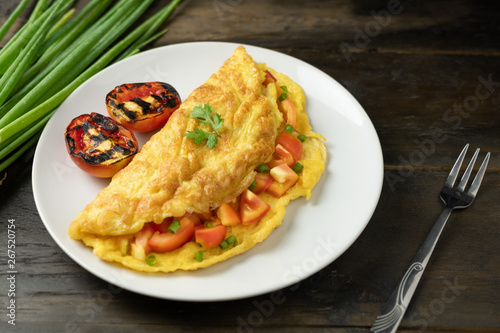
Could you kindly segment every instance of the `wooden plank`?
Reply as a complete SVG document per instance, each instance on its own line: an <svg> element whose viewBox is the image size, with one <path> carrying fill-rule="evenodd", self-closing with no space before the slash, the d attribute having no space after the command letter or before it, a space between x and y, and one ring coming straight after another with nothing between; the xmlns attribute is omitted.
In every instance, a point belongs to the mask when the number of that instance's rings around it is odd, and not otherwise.
<svg viewBox="0 0 500 333"><path fill-rule="evenodd" d="M213 317L218 318L214 333L221 327L236 327L240 322L247 323L252 328L262 321L262 326L271 329L286 322L291 327L297 326L312 329L317 326L349 326L368 327L377 315L431 227L442 207L436 194L445 174L430 172L417 172L416 176L406 180L405 189L391 193L385 186L380 203L371 221L362 235L346 253L322 271L292 288L286 288L275 299L268 294L255 298L229 302L211 303L172 302L145 297L115 288L86 272L64 255L46 233L33 208L33 203L25 199L15 208L3 209L1 216L19 216L18 236L22 245L19 250L18 299L20 305L18 311L20 320L26 324L42 322L49 317L52 322L62 325L70 321L83 326L105 324L118 320L129 325L180 325L179 320L189 323L194 321L209 328L213 327ZM494 187L500 179L498 174L492 174L485 182L476 203L467 210L453 214L426 272L403 323L404 327L418 327L426 317L432 327L459 327L465 331L477 324L485 329L499 326L500 310L496 305L495 291L500 283L498 229L499 218L490 214L496 200ZM441 302L443 290L455 285L458 293L453 301ZM445 294L447 300L454 296L453 289ZM468 221L471 215L476 216L475 223ZM5 290L5 281L1 281L0 290ZM21 193L31 187L25 183Z"/></svg>

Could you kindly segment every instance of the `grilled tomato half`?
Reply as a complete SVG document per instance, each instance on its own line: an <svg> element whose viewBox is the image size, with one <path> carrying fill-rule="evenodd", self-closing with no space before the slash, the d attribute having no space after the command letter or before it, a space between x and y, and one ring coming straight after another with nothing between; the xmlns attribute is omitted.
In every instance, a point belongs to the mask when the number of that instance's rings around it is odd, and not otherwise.
<svg viewBox="0 0 500 333"><path fill-rule="evenodd" d="M73 119L67 127L65 133L65 138L66 146L71 158L77 166L86 172L97 177L104 178L112 177L117 172L128 164L139 149L138 141L132 132L112 119L97 113L81 115Z"/></svg>
<svg viewBox="0 0 500 333"><path fill-rule="evenodd" d="M181 103L181 98L175 88L168 84L163 82L148 82L146 83L130 83L119 85L107 94L106 99L106 105L109 115L118 122L129 129L138 132L145 132L154 130L161 127L166 123L173 112L178 108Z"/></svg>

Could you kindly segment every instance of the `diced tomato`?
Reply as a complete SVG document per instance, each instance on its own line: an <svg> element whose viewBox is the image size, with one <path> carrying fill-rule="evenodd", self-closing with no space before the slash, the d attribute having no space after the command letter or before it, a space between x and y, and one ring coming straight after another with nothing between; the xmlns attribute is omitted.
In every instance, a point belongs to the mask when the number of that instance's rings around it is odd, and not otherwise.
<svg viewBox="0 0 500 333"><path fill-rule="evenodd" d="M297 181L299 177L297 173L292 170L289 166L285 164L281 164L281 165L275 167L270 170L270 174L273 179L277 182L281 184L281 183L285 183L286 181L291 180Z"/></svg>
<svg viewBox="0 0 500 333"><path fill-rule="evenodd" d="M259 194L264 192L269 186L271 184L272 180L270 173L263 174L261 173L257 173L255 179L256 183L254 189L251 191L255 193L255 194Z"/></svg>
<svg viewBox="0 0 500 333"><path fill-rule="evenodd" d="M275 83L277 81L275 77L267 70L265 72L265 79L263 83L264 86L266 86L270 83Z"/></svg>
<svg viewBox="0 0 500 333"><path fill-rule="evenodd" d="M240 198L239 211L241 222L244 225L248 225L260 221L267 213L270 209L270 206L263 200L254 193L247 189L241 194Z"/></svg>
<svg viewBox="0 0 500 333"><path fill-rule="evenodd" d="M227 228L224 224L219 224L219 225L211 227L200 228L195 231L195 241L199 244L206 248L212 248L217 246L225 239Z"/></svg>
<svg viewBox="0 0 500 333"><path fill-rule="evenodd" d="M81 169L88 173L97 177L104 178L111 177L128 164L139 150L138 142L133 133L112 119L96 113L81 115L73 119L67 127L65 131L65 137L66 147L69 154L74 163Z"/></svg>
<svg viewBox="0 0 500 333"><path fill-rule="evenodd" d="M150 223L146 223L140 231L135 234L134 240L131 246L131 255L140 260L145 260L146 256L151 250L149 245L149 241L155 232L153 228Z"/></svg>
<svg viewBox="0 0 500 333"><path fill-rule="evenodd" d="M153 236L154 230L150 223L146 223L143 227L135 236L135 243L140 246L144 247L147 251L145 252L149 253L148 243L149 239Z"/></svg>
<svg viewBox="0 0 500 333"><path fill-rule="evenodd" d="M151 238L148 243L148 244L152 251L161 253L171 251L176 249L180 247L192 239L195 230L193 221L189 218L183 217L180 221L180 226L175 234L171 232L163 233L156 231Z"/></svg>
<svg viewBox="0 0 500 333"><path fill-rule="evenodd" d="M293 103L289 97L279 102L279 108L285 117L286 124L288 124L295 128L296 124L296 112L295 107Z"/></svg>
<svg viewBox="0 0 500 333"><path fill-rule="evenodd" d="M163 82L149 82L145 83L129 83L118 86L108 93L106 97L106 105L109 115L124 126L132 130L139 132L147 132L161 127L166 123L173 112L178 108L181 103L181 99L175 88L168 84Z"/></svg>
<svg viewBox="0 0 500 333"><path fill-rule="evenodd" d="M267 188L266 192L269 193L275 197L278 198L282 196L291 188L297 183L298 178L296 179L289 179L282 183L278 183L278 182L273 180L269 187Z"/></svg>
<svg viewBox="0 0 500 333"><path fill-rule="evenodd" d="M296 162L294 158L290 152L284 148L281 144L277 144L271 160L268 164L269 167L272 168L279 165L284 163L290 166L293 166Z"/></svg>
<svg viewBox="0 0 500 333"><path fill-rule="evenodd" d="M229 204L227 203L223 203L217 210L217 215L223 225L228 226L233 226L241 223L240 217L239 216L235 209Z"/></svg>
<svg viewBox="0 0 500 333"><path fill-rule="evenodd" d="M285 131L282 131L278 136L275 143L279 144L285 148L292 155L295 160L295 161L299 161L301 158L303 146L302 142L293 134L289 132Z"/></svg>

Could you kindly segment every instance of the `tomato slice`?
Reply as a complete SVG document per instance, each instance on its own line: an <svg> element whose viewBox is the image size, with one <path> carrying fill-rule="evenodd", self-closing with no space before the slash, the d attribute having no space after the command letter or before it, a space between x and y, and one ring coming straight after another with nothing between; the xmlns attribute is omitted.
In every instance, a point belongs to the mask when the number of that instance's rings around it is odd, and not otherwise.
<svg viewBox="0 0 500 333"><path fill-rule="evenodd" d="M263 81L263 85L266 86L271 83L273 83L277 82L277 80L267 69L265 72L265 80Z"/></svg>
<svg viewBox="0 0 500 333"><path fill-rule="evenodd" d="M154 130L161 127L166 123L173 112L178 108L181 103L181 99L176 89L167 83L154 81L156 82L138 83L130 83L119 85L107 94L106 99L106 105L109 115L124 126L136 132L145 132Z"/></svg>
<svg viewBox="0 0 500 333"><path fill-rule="evenodd" d="M279 144L285 148L293 157L295 161L299 161L301 158L303 146L302 142L294 135L293 134L286 131L282 131L278 136L276 139L276 143Z"/></svg>
<svg viewBox="0 0 500 333"><path fill-rule="evenodd" d="M281 145L277 144L271 160L268 164L269 167L272 168L284 163L291 167L292 166L296 163L292 154Z"/></svg>
<svg viewBox="0 0 500 333"><path fill-rule="evenodd" d="M268 188L272 181L273 180L270 174L270 173L263 174L261 173L257 173L255 178L256 184L256 185L252 191L253 193L258 194L262 193Z"/></svg>
<svg viewBox="0 0 500 333"><path fill-rule="evenodd" d="M298 176L297 178L285 180L283 183L279 183L276 181L274 179L266 190L266 192L272 195L277 198L279 198L282 196L298 182Z"/></svg>
<svg viewBox="0 0 500 333"><path fill-rule="evenodd" d="M75 164L84 171L95 176L103 178L111 177L130 162L133 157L139 150L138 142L133 133L112 119L96 113L81 115L73 119L67 127L65 133L65 139L67 150Z"/></svg>
<svg viewBox="0 0 500 333"><path fill-rule="evenodd" d="M195 232L195 241L199 244L206 248L212 248L217 246L221 244L221 242L225 239L227 228L225 225L221 224L213 227L198 228Z"/></svg>
<svg viewBox="0 0 500 333"><path fill-rule="evenodd" d="M241 221L238 214L234 208L229 204L227 203L223 203L217 210L217 215L223 225L228 226L233 226L241 223Z"/></svg>
<svg viewBox="0 0 500 333"><path fill-rule="evenodd" d="M296 126L296 112L295 107L293 103L289 97L281 101L280 100L278 105L280 110L283 114L285 117L286 123L290 125L295 128Z"/></svg>
<svg viewBox="0 0 500 333"><path fill-rule="evenodd" d="M194 234L195 229L194 224L192 220L188 218L182 218L180 221L180 226L178 230L174 233L170 232L162 233L156 231L150 239L148 244L152 251L162 253L174 250L180 247L191 240Z"/></svg>
<svg viewBox="0 0 500 333"><path fill-rule="evenodd" d="M260 221L267 213L271 208L269 204L268 204L254 193L247 189L241 194L240 198L239 211L241 222L244 225L248 225Z"/></svg>
<svg viewBox="0 0 500 333"><path fill-rule="evenodd" d="M285 164L281 164L271 169L270 172L271 177L277 182L279 183L283 183L289 180L294 180L295 183L297 181L299 177L297 173L292 170L289 166Z"/></svg>

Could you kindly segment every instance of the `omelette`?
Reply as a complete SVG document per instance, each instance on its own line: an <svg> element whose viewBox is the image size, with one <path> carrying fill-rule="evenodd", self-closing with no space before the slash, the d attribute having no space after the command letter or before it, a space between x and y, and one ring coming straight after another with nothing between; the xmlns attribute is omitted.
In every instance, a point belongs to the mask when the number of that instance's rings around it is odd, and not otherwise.
<svg viewBox="0 0 500 333"><path fill-rule="evenodd" d="M113 176L109 184L76 217L69 226L68 235L92 248L95 255L109 262L115 262L134 270L149 272L172 272L178 270L193 270L209 266L244 252L268 237L271 232L282 223L285 213L285 207L291 200L303 196L309 199L312 190L319 180L325 168L326 152L322 136L312 131L305 108L305 96L300 86L285 75L277 72L262 63L256 63L241 45L208 80L192 92L172 115L166 125L149 139L130 164ZM173 250L164 252L151 251L155 259L153 264L144 257L148 253L137 251L137 240L146 225L159 225L165 220L195 214L201 218L205 217L205 225L220 224L215 213L220 206L230 204L237 211L240 197L254 182L258 167L272 160L277 146L275 141L287 124L287 116L279 106L281 91L279 87L286 87L286 92L296 111L296 122L293 130L304 138L300 160L301 169L297 182L281 196L277 197L265 191L257 196L270 206L266 214L257 222L245 225L241 223L227 226L225 238L233 240L229 246L204 247L192 240ZM190 115L193 109L208 104L223 120L222 125L218 130L217 142L211 147L192 139L186 134L200 129L207 133L212 131L211 126ZM266 73L271 73L277 83L265 85Z"/></svg>

